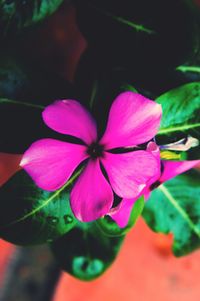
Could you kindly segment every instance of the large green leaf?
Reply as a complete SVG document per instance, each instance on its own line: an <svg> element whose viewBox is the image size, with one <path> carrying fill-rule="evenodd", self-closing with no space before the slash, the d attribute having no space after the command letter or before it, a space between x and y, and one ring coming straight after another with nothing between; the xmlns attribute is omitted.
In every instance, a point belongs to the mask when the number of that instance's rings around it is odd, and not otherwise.
<svg viewBox="0 0 200 301"><path fill-rule="evenodd" d="M123 236L119 237L109 237L104 234L95 223L79 223L73 230L57 240L52 244L52 249L54 254L56 258L60 264L62 269L66 271L76 277L83 280L91 280L99 276L111 265L119 251L121 245L124 238Z"/></svg>
<svg viewBox="0 0 200 301"><path fill-rule="evenodd" d="M174 237L173 251L176 256L181 256L187 254L200 247L200 177L200 173L196 171L190 171L175 178L163 184L153 191L149 200L146 204L143 212L143 216L148 225L156 232L166 233L172 233Z"/></svg>
<svg viewBox="0 0 200 301"><path fill-rule="evenodd" d="M175 135L179 132L188 134L188 133L197 138L200 138L200 82L193 82L169 91L162 95L157 98L156 102L162 105L163 112L160 130L159 129L158 136L163 135L168 136Z"/></svg>
<svg viewBox="0 0 200 301"><path fill-rule="evenodd" d="M163 112L160 129L156 137L159 144L164 144L176 141L181 138L185 137L190 136L194 137L200 140L200 82L193 82L169 91L157 98L156 102L162 105L162 110ZM195 148L197 149L191 151L191 158L199 157L199 147Z"/></svg>
<svg viewBox="0 0 200 301"><path fill-rule="evenodd" d="M75 226L76 222L69 205L69 189L73 181L78 175L80 171L74 174L65 186L55 192L47 192L36 187L32 180L24 171L20 171L1 187L0 192L0 237L15 244L24 245L45 243L52 241L69 231Z"/></svg>

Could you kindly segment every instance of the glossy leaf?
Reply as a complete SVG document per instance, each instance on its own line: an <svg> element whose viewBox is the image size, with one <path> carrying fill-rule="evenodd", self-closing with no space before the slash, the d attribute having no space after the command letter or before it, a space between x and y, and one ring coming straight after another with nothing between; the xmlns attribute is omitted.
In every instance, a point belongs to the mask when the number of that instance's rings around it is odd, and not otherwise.
<svg viewBox="0 0 200 301"><path fill-rule="evenodd" d="M0 237L15 244L24 245L40 244L52 241L69 231L75 226L76 222L69 205L69 190L70 186L79 173L80 172L75 173L65 186L55 192L47 192L36 187L32 180L24 171L20 171L13 176L9 181L0 188Z"/></svg>
<svg viewBox="0 0 200 301"><path fill-rule="evenodd" d="M200 82L196 82L194 83L190 83L167 92L156 99L156 102L162 105L163 113L160 130L159 131L159 135L170 135L171 133L175 133L180 131L185 132L191 131L192 136L200 137L199 129L200 127L200 117L198 113L200 112Z"/></svg>
<svg viewBox="0 0 200 301"><path fill-rule="evenodd" d="M158 144L166 144L172 142L177 141L181 138L191 136L200 140L200 82L193 82L195 83L190 83L169 91L162 95L155 100L162 105L163 114L162 117L160 129L158 133L157 138ZM196 156L194 155L190 157L194 160L198 155L199 151L199 147L192 150L193 154L196 152Z"/></svg>
<svg viewBox="0 0 200 301"><path fill-rule="evenodd" d="M124 238L123 236L119 237L109 237L104 234L95 223L79 223L72 231L54 242L52 245L52 250L62 269L66 271L75 277L86 281L94 279L101 275L113 262L119 250Z"/></svg>
<svg viewBox="0 0 200 301"><path fill-rule="evenodd" d="M97 221L96 223L105 234L106 235L113 237L116 236L122 236L124 235L131 230L131 229L135 224L140 216L143 210L144 206L144 197L142 197L138 199L134 205L128 222L127 226L123 228L121 228L113 221L111 217L107 216L98 220Z"/></svg>
<svg viewBox="0 0 200 301"><path fill-rule="evenodd" d="M190 171L175 178L163 184L153 191L150 198L146 204L143 212L143 216L148 225L156 232L166 233L172 233L174 237L173 251L176 256L182 256L191 252L200 247L200 180L200 173L197 171Z"/></svg>

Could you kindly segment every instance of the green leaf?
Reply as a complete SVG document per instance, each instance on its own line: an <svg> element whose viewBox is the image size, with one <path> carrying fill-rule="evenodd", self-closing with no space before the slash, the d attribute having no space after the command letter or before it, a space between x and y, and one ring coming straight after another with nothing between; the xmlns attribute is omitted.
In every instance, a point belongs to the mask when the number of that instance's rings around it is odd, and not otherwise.
<svg viewBox="0 0 200 301"><path fill-rule="evenodd" d="M162 110L163 112L160 129L156 137L158 144L165 144L177 141L181 138L188 137L189 135L200 140L200 82L193 82L169 91L162 95L157 98L156 102L162 105ZM197 146L188 153L190 159L194 159L199 158L199 152L200 148Z"/></svg>
<svg viewBox="0 0 200 301"><path fill-rule="evenodd" d="M189 72L194 73L198 73L199 75L200 71L200 67L199 66L195 66L181 65L182 66L178 66L176 69L176 70L184 73Z"/></svg>
<svg viewBox="0 0 200 301"><path fill-rule="evenodd" d="M160 130L159 129L158 135L164 135L168 136L172 135L176 135L177 132L181 132L187 135L189 133L192 137L200 138L200 130L199 132L200 126L200 82L196 82L194 83L190 83L169 91L162 95L157 98L156 102L162 105L163 112Z"/></svg>
<svg viewBox="0 0 200 301"><path fill-rule="evenodd" d="M66 137L66 135L61 136L46 126L42 119L42 111L45 106L48 105L56 99L60 99L66 97L73 97L74 92L71 86L68 82L60 80L60 77L36 68L36 66L28 65L18 58L8 53L6 55L1 53L0 56L0 138L0 152L15 153L22 153L36 140L49 137L49 138L62 139Z"/></svg>
<svg viewBox="0 0 200 301"><path fill-rule="evenodd" d="M13 46L8 49L2 49L0 52L0 98L5 98L25 103L33 103L41 106L49 104L53 100L62 98L69 94L72 89L72 85L62 78L57 74L47 68L48 62L43 62L43 65L41 62L35 61L34 55L29 53L23 53L22 49L15 50Z"/></svg>
<svg viewBox="0 0 200 301"><path fill-rule="evenodd" d="M21 171L16 174L5 184L0 188L0 237L15 244L24 245L40 244L52 241L56 239L72 229L77 222L71 211L69 203L69 189L73 182L82 170L78 170L62 188L54 192L47 192L36 187L31 178L23 171Z"/></svg>
<svg viewBox="0 0 200 301"><path fill-rule="evenodd" d="M26 27L38 22L42 20L53 13L59 7L63 0L40 0L22 1L14 0L8 1L0 0L0 12L1 30L3 30L4 35L11 31L17 32Z"/></svg>
<svg viewBox="0 0 200 301"><path fill-rule="evenodd" d="M19 101L14 100L5 98L0 98L0 105L6 104L8 105L12 105L25 107L29 107L33 109L39 109L41 110L45 108L45 106L43 105L36 104L27 102Z"/></svg>
<svg viewBox="0 0 200 301"><path fill-rule="evenodd" d="M119 16L114 15L111 13L107 11L105 11L96 7L97 10L109 17L115 20L120 23L130 27L135 31L138 32L143 32L149 34L155 34L155 31L146 27L141 24L134 23L134 22L127 19L123 18Z"/></svg>
<svg viewBox="0 0 200 301"><path fill-rule="evenodd" d="M37 7L35 4L35 8L33 12L33 16L32 21L28 21L25 25L26 26L32 23L35 23L42 20L46 17L50 15L55 12L64 0L50 0L52 1L46 0L40 0L36 2L41 2L40 7Z"/></svg>
<svg viewBox="0 0 200 301"><path fill-rule="evenodd" d="M105 234L106 235L113 237L122 236L124 235L131 230L132 226L133 227L140 216L143 210L144 206L144 198L143 196L139 198L134 205L128 222L127 226L123 228L121 228L113 221L111 217L107 216L104 217L96 221L97 224L100 228Z"/></svg>
<svg viewBox="0 0 200 301"><path fill-rule="evenodd" d="M127 84L122 84L121 87L120 87L122 91L130 91L136 93L138 93L137 89L133 86L130 84L129 84L125 83Z"/></svg>
<svg viewBox="0 0 200 301"><path fill-rule="evenodd" d="M94 279L101 275L112 263L118 253L124 237L109 237L104 234L95 223L79 223L73 230L57 240L52 244L52 249L54 254L56 258L60 264L62 269L66 271L75 277L86 281Z"/></svg>
<svg viewBox="0 0 200 301"><path fill-rule="evenodd" d="M146 204L143 212L143 216L148 225L156 232L166 233L172 233L174 237L173 251L176 256L182 256L191 252L200 247L200 187L199 183L200 173L196 171L190 171L175 178L163 184L153 191L149 200Z"/></svg>

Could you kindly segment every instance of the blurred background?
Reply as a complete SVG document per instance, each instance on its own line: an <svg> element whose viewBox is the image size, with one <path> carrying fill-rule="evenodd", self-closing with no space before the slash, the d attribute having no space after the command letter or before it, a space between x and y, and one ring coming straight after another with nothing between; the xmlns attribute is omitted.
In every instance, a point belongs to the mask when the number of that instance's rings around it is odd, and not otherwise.
<svg viewBox="0 0 200 301"><path fill-rule="evenodd" d="M198 251L192 254L182 258L175 258L171 251L171 247L172 237L160 234L156 234L149 230L143 221L139 220L136 226L127 236L124 244L119 255L113 265L98 279L91 282L83 282L74 278L66 273L60 271L53 259L48 249L44 247L26 248L15 247L1 239L0 244L1 253L0 260L0 283L1 287L0 300L11 301L11 300L30 301L34 300L41 301L76 301L80 300L89 301L98 301L102 300L109 301L119 301L123 300L130 301L134 300L149 301L174 301L178 299L185 301L198 301L200 297L199 279L200 271L200 252Z"/></svg>

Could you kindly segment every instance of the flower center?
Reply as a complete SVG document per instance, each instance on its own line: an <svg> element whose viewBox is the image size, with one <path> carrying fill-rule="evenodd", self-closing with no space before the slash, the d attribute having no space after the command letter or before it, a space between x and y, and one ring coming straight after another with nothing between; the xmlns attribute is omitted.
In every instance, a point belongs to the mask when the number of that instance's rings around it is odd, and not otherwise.
<svg viewBox="0 0 200 301"><path fill-rule="evenodd" d="M89 146L88 147L87 152L89 156L93 159L95 159L99 157L103 157L103 155L104 147L96 142L93 143Z"/></svg>

